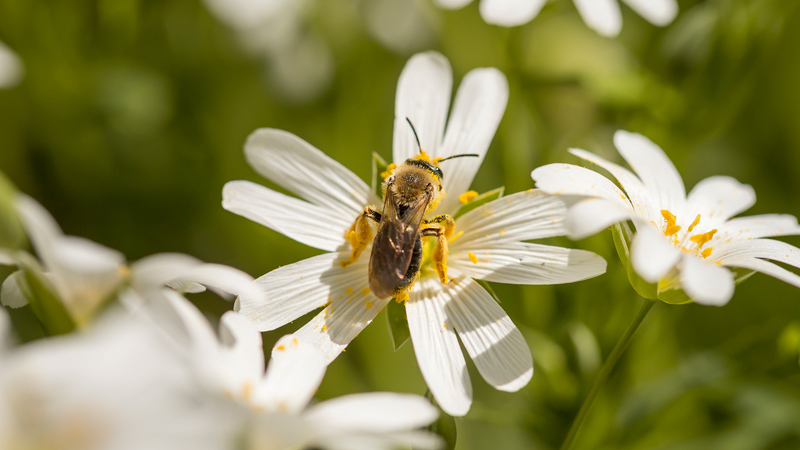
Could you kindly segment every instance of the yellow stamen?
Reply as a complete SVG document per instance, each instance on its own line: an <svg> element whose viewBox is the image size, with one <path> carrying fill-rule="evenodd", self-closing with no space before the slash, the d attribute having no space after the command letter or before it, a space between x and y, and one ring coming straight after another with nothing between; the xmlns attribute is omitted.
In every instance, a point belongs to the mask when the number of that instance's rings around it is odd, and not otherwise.
<svg viewBox="0 0 800 450"><path fill-rule="evenodd" d="M451 243L452 245L453 242L464 234L464 231L462 230L457 233L449 239L449 243Z"/></svg>
<svg viewBox="0 0 800 450"><path fill-rule="evenodd" d="M241 398L248 401L253 391L253 383L248 381L243 384L242 389L242 393Z"/></svg>
<svg viewBox="0 0 800 450"><path fill-rule="evenodd" d="M677 233L681 228L681 226L676 225L676 216L667 210L661 210L661 214L667 223L667 227L664 231L665 236L671 236Z"/></svg>
<svg viewBox="0 0 800 450"><path fill-rule="evenodd" d="M478 196L477 192L473 190L472 190L465 192L459 196L459 201L464 204L467 204Z"/></svg>
<svg viewBox="0 0 800 450"><path fill-rule="evenodd" d="M395 163L390 163L387 167L385 171L380 174L380 175L384 180L391 176L396 167L397 167Z"/></svg>
<svg viewBox="0 0 800 450"><path fill-rule="evenodd" d="M468 252L468 256L470 260L473 264L477 264L478 263L478 259L477 257L474 253L470 252Z"/></svg>
<svg viewBox="0 0 800 450"><path fill-rule="evenodd" d="M692 223L688 228L688 232L692 232L695 227L699 224L701 217L701 216L702 215L698 214Z"/></svg>
<svg viewBox="0 0 800 450"><path fill-rule="evenodd" d="M709 241L713 238L714 234L719 230L714 229L706 233L696 235L690 237L690 240L698 245L698 249L700 248Z"/></svg>
<svg viewBox="0 0 800 450"><path fill-rule="evenodd" d="M703 258L707 258L712 253L713 247L710 247L704 250L700 253Z"/></svg>

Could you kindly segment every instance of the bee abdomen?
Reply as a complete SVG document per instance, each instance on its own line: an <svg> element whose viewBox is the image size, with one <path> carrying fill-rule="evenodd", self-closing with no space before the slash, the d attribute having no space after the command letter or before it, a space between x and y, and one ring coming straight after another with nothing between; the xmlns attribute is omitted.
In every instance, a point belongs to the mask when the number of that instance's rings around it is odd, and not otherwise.
<svg viewBox="0 0 800 450"><path fill-rule="evenodd" d="M395 291L396 292L402 291L407 287L414 283L420 270L422 260L423 248L421 237L417 236L409 266L403 279L398 286Z"/></svg>

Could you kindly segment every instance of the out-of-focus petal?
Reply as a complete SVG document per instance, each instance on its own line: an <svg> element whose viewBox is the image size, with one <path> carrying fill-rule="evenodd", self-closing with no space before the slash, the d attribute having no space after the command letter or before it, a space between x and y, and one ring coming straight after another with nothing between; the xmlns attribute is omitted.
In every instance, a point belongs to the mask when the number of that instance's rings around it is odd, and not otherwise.
<svg viewBox="0 0 800 450"><path fill-rule="evenodd" d="M28 304L28 302L17 281L17 276L21 276L21 272L14 272L5 279L2 284L2 288L0 290L0 302L2 305L13 309L22 307Z"/></svg>
<svg viewBox="0 0 800 450"><path fill-rule="evenodd" d="M307 419L326 429L323 434L362 432L367 433L388 433L398 431L405 431L426 426L437 419L438 411L426 398L416 395L376 392L371 393L347 395L322 402L309 408L304 414Z"/></svg>
<svg viewBox="0 0 800 450"><path fill-rule="evenodd" d="M512 27L522 25L531 21L536 17L546 2L546 0L481 0L480 7L480 14L487 23L507 27Z"/></svg>
<svg viewBox="0 0 800 450"><path fill-rule="evenodd" d="M622 26L622 17L617 0L574 0L575 5L579 13L586 24L600 34L609 37L613 37L618 35Z"/></svg>
<svg viewBox="0 0 800 450"><path fill-rule="evenodd" d="M632 243L631 254L631 263L635 271L646 281L653 283L657 282L673 268L679 260L681 255L681 251L668 242L663 236L659 235L658 231L653 229L649 225L639 227Z"/></svg>
<svg viewBox="0 0 800 450"><path fill-rule="evenodd" d="M669 24L674 20L678 13L678 5L676 0L622 0L640 15L652 24L659 26L665 26Z"/></svg>
<svg viewBox="0 0 800 450"><path fill-rule="evenodd" d="M632 216L630 209L622 207L618 204L601 198L591 198L579 202L570 208L564 220L564 224L569 232L569 237L576 240L590 236L599 232L611 226L616 223L630 219Z"/></svg>
<svg viewBox="0 0 800 450"><path fill-rule="evenodd" d="M594 171L579 166L568 164L555 163L539 167L532 172L531 176L540 190L550 195L565 195L603 198L624 208L632 209L627 196L612 182L607 178Z"/></svg>
<svg viewBox="0 0 800 450"><path fill-rule="evenodd" d="M265 378L257 388L256 397L257 402L270 410L296 414L303 410L313 396L320 384L327 368L327 362L324 357L314 345L303 341L295 336L288 335L281 338L273 349L270 361L267 367Z"/></svg>
<svg viewBox="0 0 800 450"><path fill-rule="evenodd" d="M753 239L765 237L793 235L800 235L800 226L798 223L797 218L791 215L775 214L766 214L762 215L758 215L734 218L721 225L718 235L722 239L728 238L735 239Z"/></svg>
<svg viewBox="0 0 800 450"><path fill-rule="evenodd" d="M10 49L0 41L0 89L5 88L10 88L16 86L22 79L25 71L24 66L20 58Z"/></svg>
<svg viewBox="0 0 800 450"><path fill-rule="evenodd" d="M715 228L731 217L748 209L755 204L756 198L755 192L751 186L739 182L733 178L725 176L712 176L697 183L688 195L686 209L690 213L683 218L686 227L694 220L693 214L701 214L700 225L704 225L709 228Z"/></svg>

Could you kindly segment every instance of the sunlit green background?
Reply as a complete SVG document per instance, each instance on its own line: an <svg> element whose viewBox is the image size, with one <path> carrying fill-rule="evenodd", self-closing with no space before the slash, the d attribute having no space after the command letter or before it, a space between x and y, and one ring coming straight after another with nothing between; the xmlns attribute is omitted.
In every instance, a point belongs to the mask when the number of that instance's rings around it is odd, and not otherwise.
<svg viewBox="0 0 800 450"><path fill-rule="evenodd" d="M755 187L759 201L749 213L800 213L800 10L793 0L681 0L679 18L666 29L652 26L623 5L624 27L618 39L601 38L584 25L570 0L553 0L532 23L508 30L483 23L476 3L456 12L438 10L427 0L414 2L422 13L415 42L382 43L370 31L372 0L320 0L307 4L302 31L320 39L332 53L333 77L316 91L300 97L287 95L275 78L275 61L246 52L232 29L220 23L199 0L0 0L0 38L24 60L27 75L16 89L0 90L0 169L22 190L46 205L68 234L84 236L125 253L131 261L156 252L175 251L238 267L256 276L319 252L220 208L221 188L227 180L248 179L269 185L246 165L241 149L247 134L259 127L281 128L298 134L369 181L372 151L390 158L395 87L401 69L414 50L436 49L451 59L457 83L470 68L496 66L510 78L510 104L473 187L479 192L505 184L507 193L532 188L531 169L556 161L579 163L566 149L577 146L619 161L610 140L618 128L644 133L665 149L690 186L709 175L728 174ZM734 299L725 308L657 304L596 402L574 448L634 449L800 449L800 291L761 274L737 288ZM530 384L517 394L495 391L470 367L476 399L470 413L458 421L458 449L500 449L557 448L602 362L639 307L614 252L610 232L583 241L558 243L593 250L610 261L607 275L575 285L527 287L493 285L505 309L525 335L534 355L536 373ZM380 390L424 393L426 389L409 344L394 353L382 313L331 366L317 396L325 398L353 392ZM232 305L209 294L192 297L214 319ZM307 317L265 336L265 347L307 321Z"/></svg>

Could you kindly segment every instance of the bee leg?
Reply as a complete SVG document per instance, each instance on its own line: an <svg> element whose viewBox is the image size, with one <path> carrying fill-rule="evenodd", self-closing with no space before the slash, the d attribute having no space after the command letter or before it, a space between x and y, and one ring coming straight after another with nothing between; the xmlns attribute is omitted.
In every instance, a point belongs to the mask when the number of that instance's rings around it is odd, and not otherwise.
<svg viewBox="0 0 800 450"><path fill-rule="evenodd" d="M372 241L373 235L373 231L369 221L380 222L382 215L367 205L364 210L355 220L353 224L346 233L346 237L350 242L352 249L350 259L338 262L341 267L345 267L357 261L360 255L367 246Z"/></svg>
<svg viewBox="0 0 800 450"><path fill-rule="evenodd" d="M432 259L434 263L434 267L442 284L449 284L451 280L447 276L447 258L449 253L448 238L454 233L455 223L451 216L447 215L440 215L424 222L425 227L421 231L421 236L437 236L437 244L432 255Z"/></svg>

